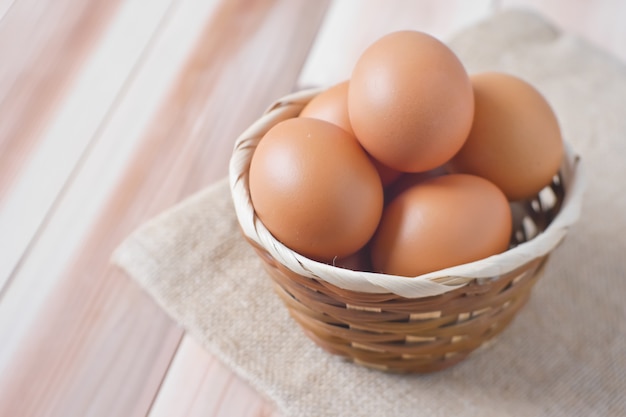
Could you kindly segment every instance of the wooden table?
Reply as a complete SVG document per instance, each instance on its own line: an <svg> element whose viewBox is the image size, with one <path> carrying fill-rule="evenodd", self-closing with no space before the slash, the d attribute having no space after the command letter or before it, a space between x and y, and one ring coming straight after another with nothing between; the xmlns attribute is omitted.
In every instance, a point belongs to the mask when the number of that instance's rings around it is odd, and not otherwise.
<svg viewBox="0 0 626 417"><path fill-rule="evenodd" d="M189 338L133 281L108 263L113 248L139 224L226 174L228 160L234 139L274 99L290 91L314 85L327 85L348 77L355 59L365 46L387 31L404 28L425 30L445 40L457 30L508 6L529 5L626 61L626 7L623 2L491 0L399 1L321 0L0 0L0 416L246 416L279 415L275 408Z"/></svg>

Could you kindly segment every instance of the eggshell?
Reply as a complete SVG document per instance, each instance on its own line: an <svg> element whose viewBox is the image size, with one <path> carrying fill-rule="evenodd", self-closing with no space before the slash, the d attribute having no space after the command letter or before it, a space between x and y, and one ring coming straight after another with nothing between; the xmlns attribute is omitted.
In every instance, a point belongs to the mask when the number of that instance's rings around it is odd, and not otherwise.
<svg viewBox="0 0 626 417"><path fill-rule="evenodd" d="M403 276L415 276L481 259L504 251L508 248L512 227L511 211L505 196L497 187L486 179L466 174L450 174L426 180L407 189L396 197L385 209L381 222L371 244L372 263L374 271Z"/></svg>
<svg viewBox="0 0 626 417"><path fill-rule="evenodd" d="M349 82L345 81L332 86L318 94L310 100L300 113L300 117L305 117L323 120L335 124L354 136L348 113L347 104L347 98Z"/></svg>
<svg viewBox="0 0 626 417"><path fill-rule="evenodd" d="M281 122L272 127L260 141L253 155L249 171L249 188L253 206L260 219L274 237L293 250L310 258L328 262L335 258L342 258L354 253L364 246L375 232L382 212L383 200L383 190L378 173L355 138L344 130L331 123L316 119L298 117Z"/></svg>
<svg viewBox="0 0 626 417"><path fill-rule="evenodd" d="M461 147L471 127L474 103L471 83L463 65L453 52L443 43L430 35L414 31L400 31L386 35L368 47L359 58L353 70L348 91L348 107L351 124L356 136L368 153L387 166L403 172L417 172L430 170L447 162Z"/></svg>
<svg viewBox="0 0 626 417"><path fill-rule="evenodd" d="M554 175L558 172L564 151L562 138L557 118L550 105L537 89L527 82L512 75L494 72L486 72L473 75L471 79L473 85L475 101L474 123L465 144L449 165L453 171L474 174L488 179L501 188L510 200L518 200L532 197L551 182Z"/></svg>
<svg viewBox="0 0 626 417"><path fill-rule="evenodd" d="M345 81L332 86L315 96L303 109L299 116L318 119L327 121L340 127L352 135L354 134L349 118L347 105L349 81ZM386 166L372 157L371 160L379 173L383 186L390 184L400 176L401 172Z"/></svg>

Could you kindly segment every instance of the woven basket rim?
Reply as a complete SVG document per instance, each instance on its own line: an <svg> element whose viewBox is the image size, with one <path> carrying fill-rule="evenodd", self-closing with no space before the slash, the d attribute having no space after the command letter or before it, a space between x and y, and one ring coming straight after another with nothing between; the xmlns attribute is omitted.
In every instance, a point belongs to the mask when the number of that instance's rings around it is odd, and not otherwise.
<svg viewBox="0 0 626 417"><path fill-rule="evenodd" d="M565 192L565 197L559 212L547 228L532 239L502 253L472 262L413 277L398 276L372 272L355 271L312 260L293 251L274 238L255 214L248 190L248 171L250 160L258 142L271 127L280 121L297 116L309 100L325 88L311 88L286 95L272 104L265 113L237 138L229 166L229 182L236 215L243 234L263 248L279 262L294 272L306 277L326 281L341 288L365 293L391 293L410 298L426 297L442 294L465 285L474 280L494 279L552 251L563 240L569 228L579 219L584 188L584 179L580 156L565 141L565 152L560 172Z"/></svg>

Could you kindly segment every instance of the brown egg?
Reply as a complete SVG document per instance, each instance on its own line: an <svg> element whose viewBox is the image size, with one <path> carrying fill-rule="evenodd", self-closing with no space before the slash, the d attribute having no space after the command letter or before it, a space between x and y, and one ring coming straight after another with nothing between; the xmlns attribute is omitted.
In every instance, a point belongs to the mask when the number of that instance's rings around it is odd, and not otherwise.
<svg viewBox="0 0 626 417"><path fill-rule="evenodd" d="M374 271L403 276L415 276L481 259L504 251L508 248L512 227L511 211L505 196L497 187L486 179L466 174L450 174L426 180L409 188L396 197L385 209L381 222L371 244L371 254Z"/></svg>
<svg viewBox="0 0 626 417"><path fill-rule="evenodd" d="M323 120L335 124L354 136L354 133L351 126L348 114L347 104L348 84L348 80L332 86L313 97L300 113L300 117L305 117Z"/></svg>
<svg viewBox="0 0 626 417"><path fill-rule="evenodd" d="M490 180L502 189L510 200L526 199L536 194L550 182L559 169L564 150L559 124L553 110L543 96L531 85L522 79L503 73L488 72L471 76L475 99L475 109L473 126L466 142L460 151L449 164L452 170L481 176Z"/></svg>
<svg viewBox="0 0 626 417"><path fill-rule="evenodd" d="M384 164L399 171L410 172L426 171L444 164L460 149L471 127L474 103L471 83L463 65L453 52L444 44L430 35L414 31L401 31L386 35L367 48L357 61L351 77L348 94L348 109L352 127L359 141L372 156Z"/></svg>
<svg viewBox="0 0 626 417"><path fill-rule="evenodd" d="M381 216L383 203L383 189L377 172L365 152L354 137L335 125L321 120L298 117L281 122L272 127L261 140L252 157L249 173L249 187L253 206L260 219L274 237L291 249L307 257L328 262L335 258L343 258L357 251L367 243L375 231Z"/></svg>
<svg viewBox="0 0 626 417"><path fill-rule="evenodd" d="M331 87L315 96L303 109L299 116L324 120L334 124L345 130L352 135L354 134L349 118L347 105L349 81L345 81ZM400 176L400 172L386 166L373 158L372 162L378 171L384 186L390 184Z"/></svg>

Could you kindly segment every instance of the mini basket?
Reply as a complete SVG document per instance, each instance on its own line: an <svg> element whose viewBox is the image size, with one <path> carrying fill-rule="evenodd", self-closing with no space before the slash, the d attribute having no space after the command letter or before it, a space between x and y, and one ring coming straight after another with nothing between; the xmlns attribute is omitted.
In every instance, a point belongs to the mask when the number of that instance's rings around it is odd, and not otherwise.
<svg viewBox="0 0 626 417"><path fill-rule="evenodd" d="M251 158L258 142L269 129L280 121L297 116L301 110L322 89L311 89L288 95L275 103L237 139L230 163L229 180L236 213L243 235L256 251L273 282L276 291L291 315L309 338L327 351L368 367L393 372L408 373L437 371L458 363L506 327L529 298L532 287L542 274L549 256L579 215L582 192L579 157L567 146L562 167L549 186L533 199L513 204L514 230L510 250L482 260L411 278L349 270L311 260L285 247L270 234L255 214L248 191L248 171Z"/></svg>

